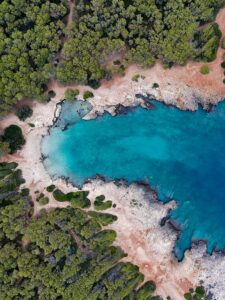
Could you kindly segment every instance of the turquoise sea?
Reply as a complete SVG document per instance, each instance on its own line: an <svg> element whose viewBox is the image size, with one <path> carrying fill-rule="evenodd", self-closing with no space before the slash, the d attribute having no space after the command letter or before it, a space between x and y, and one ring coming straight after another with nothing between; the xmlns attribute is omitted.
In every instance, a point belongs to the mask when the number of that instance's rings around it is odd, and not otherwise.
<svg viewBox="0 0 225 300"><path fill-rule="evenodd" d="M47 169L52 176L64 176L77 185L82 185L86 179L93 177L100 173L108 180L125 178L129 183L135 180L147 180L153 188L157 189L161 201L176 200L179 207L170 213L170 217L178 223L181 229L181 233L174 248L177 258L181 260L186 249L190 247L193 240L207 240L208 251L225 249L225 103L220 104L208 113L199 108L196 112L184 111L153 101L155 108L151 110L146 110L139 107L125 115L117 115L116 117L106 114L94 120L86 121L81 119L91 108L89 104L78 101L71 103L65 103L59 120L42 141L42 152L47 157L44 162Z"/></svg>

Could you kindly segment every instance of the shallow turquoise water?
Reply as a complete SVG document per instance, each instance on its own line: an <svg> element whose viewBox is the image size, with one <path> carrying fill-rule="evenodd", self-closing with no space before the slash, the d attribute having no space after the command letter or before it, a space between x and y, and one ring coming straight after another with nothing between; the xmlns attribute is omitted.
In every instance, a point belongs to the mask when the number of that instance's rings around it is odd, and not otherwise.
<svg viewBox="0 0 225 300"><path fill-rule="evenodd" d="M68 119L72 125L66 130L62 132L62 127L53 127L50 131L50 135L43 138L42 151L47 157L44 163L52 176L63 176L67 177L76 184L81 184L88 178L93 177L97 174L103 175L109 180L120 178L125 178L130 182L143 179L148 180L152 187L157 188L161 201L167 201L172 198L178 202L179 207L171 213L171 217L178 222L182 230L175 247L175 253L178 259L182 259L185 250L190 247L192 240L208 240L208 251L225 249L225 103L220 104L211 114L200 109L196 112L186 112L154 102L155 109L149 111L139 108L127 114L114 117L108 114L93 120L87 121L81 120L77 113L71 114L73 105L79 112L80 102L64 105L62 117L58 125ZM89 106L83 107L82 116L89 110Z"/></svg>

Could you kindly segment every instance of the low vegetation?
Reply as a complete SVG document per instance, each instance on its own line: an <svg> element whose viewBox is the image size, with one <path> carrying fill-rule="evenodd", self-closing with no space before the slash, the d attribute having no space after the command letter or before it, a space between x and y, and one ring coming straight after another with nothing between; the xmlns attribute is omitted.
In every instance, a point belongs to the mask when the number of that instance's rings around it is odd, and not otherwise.
<svg viewBox="0 0 225 300"><path fill-rule="evenodd" d="M13 124L4 129L4 133L2 137L2 141L8 145L11 154L15 153L18 149L19 151L25 143L25 139L24 139L22 131L20 127L16 125ZM3 145L4 147L4 144Z"/></svg>
<svg viewBox="0 0 225 300"><path fill-rule="evenodd" d="M110 1L80 0L76 2L74 10L74 20L72 28L64 45L62 52L62 59L59 64L57 71L57 78L61 83L79 82L93 86L97 86L102 78L110 78L116 71L121 72L120 66L126 67L129 63L135 63L145 67L149 67L153 65L156 59L161 59L164 64L170 67L174 64L184 65L188 59L200 60L208 62L214 60L219 45L221 34L217 24L213 22L218 9L225 4L224 0L211 0L203 1L199 0L191 1L184 0L178 1L171 0L167 1L160 1L152 0ZM114 61L118 63L110 63L112 56L119 57Z"/></svg>
<svg viewBox="0 0 225 300"><path fill-rule="evenodd" d="M102 226L106 226L116 221L117 219L117 217L111 214L97 212L95 211L89 211L88 214L93 218L97 220Z"/></svg>
<svg viewBox="0 0 225 300"><path fill-rule="evenodd" d="M185 300L206 300L208 299L206 295L205 291L203 287L198 287L194 290L191 289L190 292L189 292L184 295Z"/></svg>
<svg viewBox="0 0 225 300"><path fill-rule="evenodd" d="M86 100L95 96L94 95L91 91L85 91L83 95L84 100Z"/></svg>
<svg viewBox="0 0 225 300"><path fill-rule="evenodd" d="M73 90L75 89L67 89L65 93L65 96L66 100L70 102L74 100L76 96L80 95L79 94L79 90L77 89Z"/></svg>
<svg viewBox="0 0 225 300"><path fill-rule="evenodd" d="M57 189L53 191L53 195L55 199L56 200L62 202L69 201L72 207L81 208L86 208L90 207L91 203L87 196L88 196L89 192L87 191L69 192L71 193L64 194L61 190Z"/></svg>
<svg viewBox="0 0 225 300"><path fill-rule="evenodd" d="M49 191L49 193L54 191L55 189L56 188L54 184L51 185L49 185L46 189L48 193Z"/></svg>
<svg viewBox="0 0 225 300"><path fill-rule="evenodd" d="M205 65L201 66L200 70L201 74L206 75L210 73L210 67L208 65Z"/></svg>
<svg viewBox="0 0 225 300"><path fill-rule="evenodd" d="M111 208L112 206L112 201L108 200L109 201L105 201L105 196L103 195L99 195L101 196L97 196L94 202L94 206L97 211L105 210Z"/></svg>
<svg viewBox="0 0 225 300"><path fill-rule="evenodd" d="M225 37L222 38L221 46L224 50L225 48Z"/></svg>
<svg viewBox="0 0 225 300"><path fill-rule="evenodd" d="M36 198L36 201L41 205L45 205L49 203L49 198L47 197L42 193Z"/></svg>
<svg viewBox="0 0 225 300"><path fill-rule="evenodd" d="M25 105L21 106L21 107L17 109L16 114L16 115L21 121L25 121L28 118L32 116L33 112L33 111L28 105Z"/></svg>

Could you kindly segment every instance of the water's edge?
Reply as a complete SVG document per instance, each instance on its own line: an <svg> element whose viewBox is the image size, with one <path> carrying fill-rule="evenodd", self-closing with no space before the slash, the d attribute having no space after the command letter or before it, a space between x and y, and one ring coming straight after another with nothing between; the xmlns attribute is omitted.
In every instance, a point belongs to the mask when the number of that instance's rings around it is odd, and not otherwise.
<svg viewBox="0 0 225 300"><path fill-rule="evenodd" d="M57 179L61 179L72 186L81 189L86 184L99 179L104 182L113 182L115 185L128 187L130 185L126 179L122 178L113 180L109 180L104 176L100 174L86 179L82 185L76 184L67 177L55 175L50 175L46 166L45 165L45 160L47 157L43 154L42 149L42 142L40 146L41 156L41 161L46 171L50 176L53 181ZM171 208L166 215L160 222L160 227L168 226L173 233L176 233L177 239L178 240L181 232L181 228L177 222L170 217ZM159 195L157 189L153 189L147 181L142 180L140 181L133 181L132 183L137 185L137 187L145 188L156 194L157 201L160 205L164 205L169 202L172 201L176 202L177 207L178 206L177 202L171 199L166 202L159 199ZM52 124L48 127L47 134L42 136L42 140L45 136L50 135L51 128L55 127L62 113L62 107L66 100L61 100L56 106L53 118ZM120 104L115 106L115 115L127 114L137 108L139 106L124 106ZM154 104L150 101L154 100L150 94L146 96L139 94L137 96L143 99L146 107L143 108L150 110L154 109ZM197 239L199 240L192 240L191 246L187 250L198 247L200 245L202 246L203 244L207 246L208 242L207 240ZM225 250L219 251L214 248L210 255L216 254L225 255ZM180 259L176 256L175 247L175 243L173 253L178 261L182 261L184 257ZM216 105L211 105L209 109L205 110L210 113ZM68 122L63 130L67 130L70 125ZM166 106L170 106L172 105L163 104ZM108 112L104 112L103 114L108 114ZM101 114L95 117L98 118ZM74 100L78 102L78 99Z"/></svg>

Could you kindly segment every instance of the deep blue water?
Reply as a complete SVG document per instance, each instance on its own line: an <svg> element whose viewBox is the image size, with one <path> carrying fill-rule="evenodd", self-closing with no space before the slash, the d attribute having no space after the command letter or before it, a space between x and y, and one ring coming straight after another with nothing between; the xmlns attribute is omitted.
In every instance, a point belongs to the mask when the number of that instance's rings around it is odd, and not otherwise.
<svg viewBox="0 0 225 300"><path fill-rule="evenodd" d="M176 200L180 206L171 213L171 217L177 221L181 228L181 235L175 246L175 254L181 260L185 250L191 246L192 240L208 240L208 251L225 249L225 103L221 103L213 112L207 113L201 109L195 112L181 111L173 107L169 107L154 101L155 109L151 110L146 110L139 108L127 114L114 117L108 114L93 120L88 121L82 120L76 111L80 109L80 101L72 104L65 104L61 118L57 125L70 121L71 126L63 132L61 127L53 127L50 131L50 135L44 138L42 146L43 153L48 156L44 163L52 176L63 176L67 177L76 184L82 184L85 180L98 174L104 175L108 179L125 178L130 182L144 179L149 181L150 185L158 190L160 200L165 201L171 198ZM84 116L91 107L84 103L81 116Z"/></svg>

